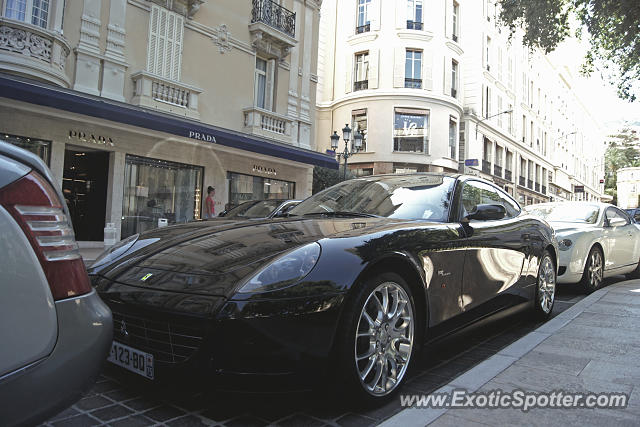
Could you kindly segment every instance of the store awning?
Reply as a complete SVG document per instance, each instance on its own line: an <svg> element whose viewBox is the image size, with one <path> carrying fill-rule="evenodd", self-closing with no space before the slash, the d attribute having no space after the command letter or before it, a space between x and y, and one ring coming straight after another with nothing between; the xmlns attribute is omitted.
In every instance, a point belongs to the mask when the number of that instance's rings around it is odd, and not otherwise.
<svg viewBox="0 0 640 427"><path fill-rule="evenodd" d="M183 137L195 139L208 143L212 143L302 163L337 169L338 165L334 158L325 154L265 139L204 124L200 122L151 111L125 103L115 101L45 84L12 76L2 75L0 79L0 97L12 99L33 104L139 127Z"/></svg>

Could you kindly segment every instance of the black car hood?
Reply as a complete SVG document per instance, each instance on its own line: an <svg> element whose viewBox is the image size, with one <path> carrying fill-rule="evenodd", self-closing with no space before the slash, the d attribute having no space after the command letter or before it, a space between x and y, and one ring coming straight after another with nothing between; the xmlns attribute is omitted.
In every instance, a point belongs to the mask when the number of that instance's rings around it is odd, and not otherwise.
<svg viewBox="0 0 640 427"><path fill-rule="evenodd" d="M208 295L229 296L235 292L237 285L279 255L294 248L329 237L348 237L370 233L387 228L392 228L407 221L382 218L317 218L309 218L256 221L204 221L166 228L141 235L139 239L148 239L154 242L131 254L126 255L101 271L100 275L118 283L150 289Z"/></svg>

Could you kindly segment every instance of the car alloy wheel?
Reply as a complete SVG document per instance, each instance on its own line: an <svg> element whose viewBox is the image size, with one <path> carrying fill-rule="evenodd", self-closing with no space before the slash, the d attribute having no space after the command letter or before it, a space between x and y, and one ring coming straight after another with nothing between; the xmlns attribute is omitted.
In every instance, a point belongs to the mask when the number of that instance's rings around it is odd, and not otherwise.
<svg viewBox="0 0 640 427"><path fill-rule="evenodd" d="M415 316L409 295L400 284L390 281L385 281L376 287L368 296L361 311L356 330L354 350L355 364L361 384L369 394L378 397L388 395L400 384L408 368L414 345Z"/></svg>
<svg viewBox="0 0 640 427"><path fill-rule="evenodd" d="M583 285L588 293L595 291L601 286L603 279L603 272L604 266L602 254L598 248L594 247L589 253L587 263L583 277Z"/></svg>
<svg viewBox="0 0 640 427"><path fill-rule="evenodd" d="M545 314L550 314L553 307L555 295L556 283L556 276L555 267L552 260L548 254L545 255L541 263L538 279L538 295L537 302L539 305L541 311Z"/></svg>

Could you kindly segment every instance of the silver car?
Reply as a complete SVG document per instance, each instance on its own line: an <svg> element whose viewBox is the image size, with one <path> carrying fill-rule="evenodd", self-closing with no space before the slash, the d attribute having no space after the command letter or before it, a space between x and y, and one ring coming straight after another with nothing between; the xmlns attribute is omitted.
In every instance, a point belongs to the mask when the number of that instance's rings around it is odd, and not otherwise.
<svg viewBox="0 0 640 427"><path fill-rule="evenodd" d="M525 207L526 211L543 218L555 229L559 247L558 283L575 283L580 282L589 294L600 287L604 278L615 275L625 274L633 278L640 278L640 226L630 219L627 213L612 205L598 202L557 202L532 205Z"/></svg>
<svg viewBox="0 0 640 427"><path fill-rule="evenodd" d="M35 424L60 411L78 399L82 391L94 381L107 354L112 336L112 323L111 312L91 287L75 240L69 215L61 193L55 187L47 167L38 157L22 149L0 142L0 275L0 425L6 426Z"/></svg>

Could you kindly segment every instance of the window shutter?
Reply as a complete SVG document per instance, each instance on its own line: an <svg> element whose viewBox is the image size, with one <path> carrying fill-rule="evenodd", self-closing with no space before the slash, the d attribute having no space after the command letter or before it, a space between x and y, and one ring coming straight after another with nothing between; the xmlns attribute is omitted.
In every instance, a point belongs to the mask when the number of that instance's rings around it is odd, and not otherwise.
<svg viewBox="0 0 640 427"><path fill-rule="evenodd" d="M451 87L452 83L451 78L451 71L452 73L451 66L452 68L451 62L451 58L445 56L444 61L444 86L443 91L445 95L451 95Z"/></svg>
<svg viewBox="0 0 640 427"><path fill-rule="evenodd" d="M156 51L157 54L156 59L156 66L155 73L164 77L165 77L164 70L164 66L166 59L167 31L167 10L162 8L161 8L159 13L158 32L158 47Z"/></svg>
<svg viewBox="0 0 640 427"><path fill-rule="evenodd" d="M160 8L158 6L152 5L150 16L149 29L148 59L147 64L147 71L151 73L156 73L157 56L158 36L158 28Z"/></svg>
<svg viewBox="0 0 640 427"><path fill-rule="evenodd" d="M446 38L450 39L452 38L453 28L453 0L445 0L445 34Z"/></svg>
<svg viewBox="0 0 640 427"><path fill-rule="evenodd" d="M486 34L483 33L482 36L482 66L483 70L486 70L487 61L486 52L486 47L487 43Z"/></svg>
<svg viewBox="0 0 640 427"><path fill-rule="evenodd" d="M174 39L173 68L173 79L177 81L181 80L181 62L183 41L184 29L184 17L180 15L175 15L176 17L175 35Z"/></svg>
<svg viewBox="0 0 640 427"><path fill-rule="evenodd" d="M174 49L176 20L174 14L168 13L165 25L165 30L164 59L163 70L162 75L170 79L174 79L173 73Z"/></svg>
<svg viewBox="0 0 640 427"><path fill-rule="evenodd" d="M433 51L430 49L423 51L423 88L426 90L433 90Z"/></svg>
<svg viewBox="0 0 640 427"><path fill-rule="evenodd" d="M399 88L405 87L404 86L405 70L406 52L403 47L396 47L394 53L394 74L393 83L394 87Z"/></svg>
<svg viewBox="0 0 640 427"><path fill-rule="evenodd" d="M276 61L273 59L267 61L266 82L265 105L265 109L271 111L275 111L274 104L275 73L275 65Z"/></svg>
<svg viewBox="0 0 640 427"><path fill-rule="evenodd" d="M406 29L406 22L408 18L407 14L408 10L408 0L396 0L396 6L395 4L396 14L396 29Z"/></svg>
<svg viewBox="0 0 640 427"><path fill-rule="evenodd" d="M378 87L379 60L379 49L372 49L369 53L369 64L368 87L370 89L377 89Z"/></svg>
<svg viewBox="0 0 640 427"><path fill-rule="evenodd" d="M354 60L353 54L347 54L345 57L345 93L351 93L353 84L352 77L354 66L353 60Z"/></svg>
<svg viewBox="0 0 640 427"><path fill-rule="evenodd" d="M381 0L372 0L369 9L369 16L371 31L376 31L380 29L380 16Z"/></svg>

